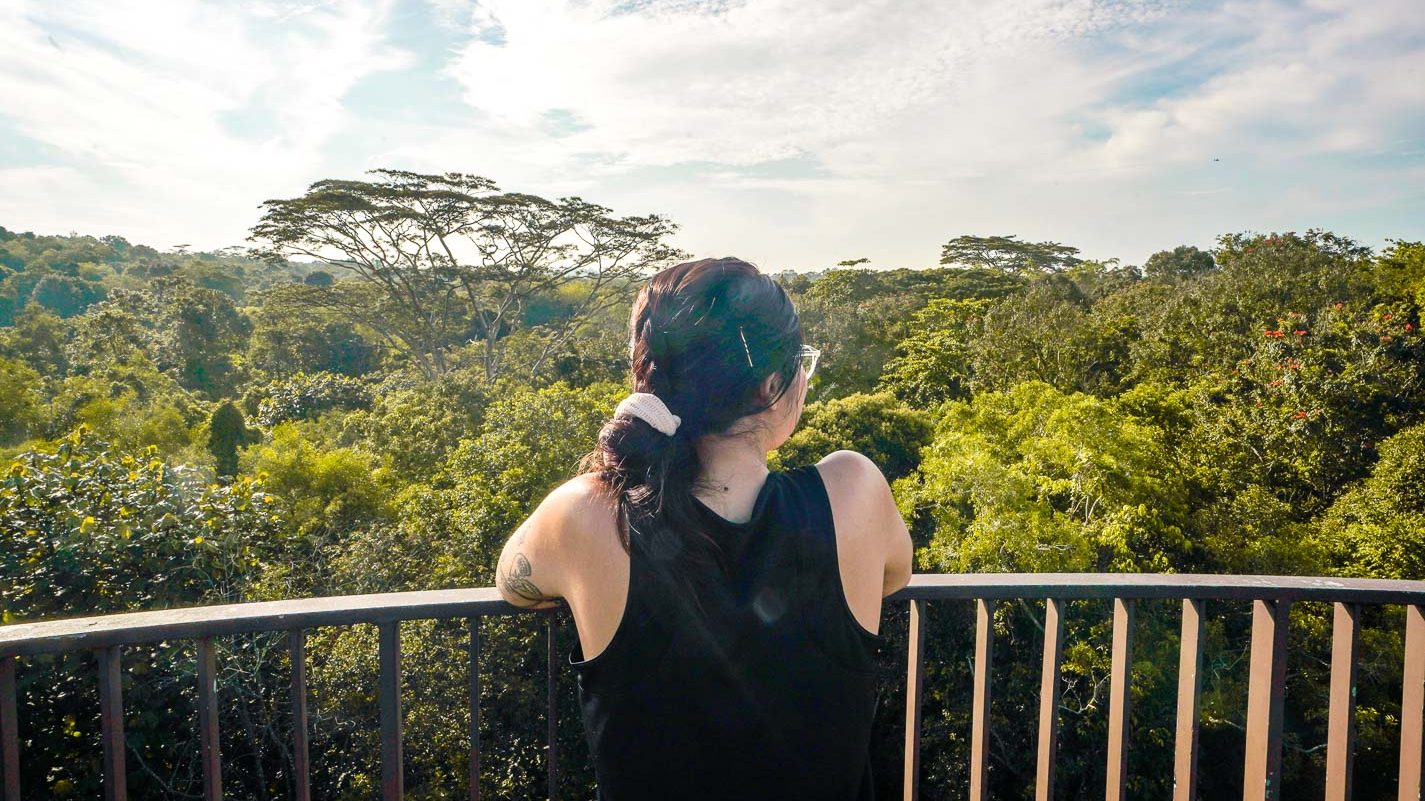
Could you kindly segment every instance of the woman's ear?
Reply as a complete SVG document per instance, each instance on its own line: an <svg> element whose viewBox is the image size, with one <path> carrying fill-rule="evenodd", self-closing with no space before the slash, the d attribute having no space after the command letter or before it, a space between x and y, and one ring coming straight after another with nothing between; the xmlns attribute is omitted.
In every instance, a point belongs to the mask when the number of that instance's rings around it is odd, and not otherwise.
<svg viewBox="0 0 1425 801"><path fill-rule="evenodd" d="M780 376L775 373L770 373L762 382L759 387L760 396L763 403L768 403L774 397L780 388L781 382Z"/></svg>

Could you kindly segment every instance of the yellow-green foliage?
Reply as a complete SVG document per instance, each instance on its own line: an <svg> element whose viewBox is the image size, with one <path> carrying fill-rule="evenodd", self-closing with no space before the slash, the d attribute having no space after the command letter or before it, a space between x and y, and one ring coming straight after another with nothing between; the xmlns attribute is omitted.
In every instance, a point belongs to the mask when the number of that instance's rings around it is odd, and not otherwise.
<svg viewBox="0 0 1425 801"><path fill-rule="evenodd" d="M1370 476L1347 489L1315 524L1315 535L1331 556L1333 567L1342 575L1363 577L1425 580L1425 425L1418 425L1400 432L1380 444L1380 458Z"/></svg>
<svg viewBox="0 0 1425 801"><path fill-rule="evenodd" d="M323 537L329 534L346 535L356 527L384 517L388 512L389 500L375 473L377 460L369 454L353 448L327 448L304 437L301 429L295 423L281 423L272 430L270 442L251 446L239 455L241 473L260 476L271 492L286 501L286 523L289 529L302 536Z"/></svg>
<svg viewBox="0 0 1425 801"><path fill-rule="evenodd" d="M0 488L0 593L6 621L73 614L153 608L201 600L239 597L247 580L258 574L264 559L280 552L275 500L248 476L228 485L205 485L188 475L189 469L167 465L152 446L136 454L129 454L96 437L83 423L51 451L28 451L11 465Z"/></svg>
<svg viewBox="0 0 1425 801"><path fill-rule="evenodd" d="M843 449L859 451L876 463L891 481L906 474L919 462L919 451L931 438L933 414L900 403L891 393L874 394L857 393L846 397L812 403L806 406L797 430L769 458L769 467L778 469L816 462L831 452Z"/></svg>
<svg viewBox="0 0 1425 801"><path fill-rule="evenodd" d="M1116 404L1081 394L1067 395L1042 382L1025 382L1007 392L983 393L968 403L953 401L942 408L934 440L923 452L919 471L895 484L897 500L906 518L927 514L935 525L933 538L921 554L916 568L927 571L1170 571L1188 546L1181 529L1187 511L1185 490L1180 476L1171 466L1157 430L1119 409Z"/></svg>
<svg viewBox="0 0 1425 801"><path fill-rule="evenodd" d="M31 436L32 429L39 423L41 398L39 393L40 375L21 360L0 357L0 446L22 441Z"/></svg>

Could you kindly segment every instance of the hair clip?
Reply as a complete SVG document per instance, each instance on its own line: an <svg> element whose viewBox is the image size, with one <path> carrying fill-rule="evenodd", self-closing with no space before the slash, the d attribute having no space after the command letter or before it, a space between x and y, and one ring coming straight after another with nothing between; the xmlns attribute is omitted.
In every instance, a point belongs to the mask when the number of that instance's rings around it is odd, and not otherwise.
<svg viewBox="0 0 1425 801"><path fill-rule="evenodd" d="M754 367L748 346L742 326L739 326L739 335L742 341L747 358L748 363L750 368Z"/></svg>

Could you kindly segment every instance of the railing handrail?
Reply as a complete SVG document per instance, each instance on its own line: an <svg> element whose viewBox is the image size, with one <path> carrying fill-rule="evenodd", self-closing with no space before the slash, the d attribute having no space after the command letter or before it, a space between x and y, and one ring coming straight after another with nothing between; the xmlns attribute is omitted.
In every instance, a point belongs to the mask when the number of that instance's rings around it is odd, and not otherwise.
<svg viewBox="0 0 1425 801"><path fill-rule="evenodd" d="M376 624L420 619L457 618L528 611L505 602L494 587L381 593L186 607L0 625L0 657L59 652L266 631L278 631L335 625ZM884 599L883 603L910 600L1037 598L1077 599L1170 599L1307 601L1425 605L1425 581L1414 581L1306 576L1100 573L1004 573L936 574L914 574L906 587Z"/></svg>
<svg viewBox="0 0 1425 801"><path fill-rule="evenodd" d="M1039 801L1053 798L1067 601L1087 599L1113 600L1113 626L1106 799L1122 801L1126 791L1135 608L1136 599L1177 599L1182 604L1174 767L1174 801L1195 799L1202 681L1203 605L1208 600L1251 601L1252 617L1243 789L1243 801L1275 801L1279 798L1289 612L1294 601L1332 602L1333 607L1327 786L1328 801L1346 801L1351 795L1356 679L1361 604L1405 604L1404 660L1402 678L1399 798L1419 799L1425 784L1425 582L1304 576L1093 573L1002 573L994 574L914 574L906 587L884 600L909 602L904 799L915 801L919 792L926 625L931 600L973 600L976 621L970 775L971 801L986 801L994 607L999 599L1046 599L1035 788ZM5 801L20 801L16 656L88 649L97 655L105 795L115 801L127 799L121 668L123 646L166 640L196 640L204 799L220 801L222 794L213 637L255 631L286 631L291 664L293 775L297 801L310 799L305 636L311 627L366 624L378 625L382 797L388 801L404 798L402 735L400 621L464 617L469 630L470 724L469 790L472 801L479 801L480 619L529 610L506 603L494 587L477 588L340 596L168 609L0 625L0 763ZM558 788L557 679L561 664L556 637L558 606L546 610L548 752L545 758L550 799Z"/></svg>

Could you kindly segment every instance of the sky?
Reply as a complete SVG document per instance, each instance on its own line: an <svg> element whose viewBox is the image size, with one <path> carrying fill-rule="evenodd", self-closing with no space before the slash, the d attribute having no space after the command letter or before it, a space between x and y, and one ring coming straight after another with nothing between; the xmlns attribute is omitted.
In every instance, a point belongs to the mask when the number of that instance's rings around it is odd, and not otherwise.
<svg viewBox="0 0 1425 801"><path fill-rule="evenodd" d="M1425 9L1420 0L1120 2L1101 0L365 0L361 2L159 2L155 0L0 0L0 224L11 230L120 236L161 249L243 246L265 199L298 197L317 179L359 179L375 168L480 174L507 191L585 199L623 215L661 214L680 226L669 242L700 257L738 256L768 271L826 269L845 259L867 258L870 268L935 267L942 244L959 235L1009 235L1076 246L1083 257L1141 264L1151 253L1183 244L1209 248L1221 233L1325 228L1380 249L1391 239L1425 240Z"/></svg>

